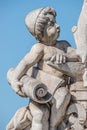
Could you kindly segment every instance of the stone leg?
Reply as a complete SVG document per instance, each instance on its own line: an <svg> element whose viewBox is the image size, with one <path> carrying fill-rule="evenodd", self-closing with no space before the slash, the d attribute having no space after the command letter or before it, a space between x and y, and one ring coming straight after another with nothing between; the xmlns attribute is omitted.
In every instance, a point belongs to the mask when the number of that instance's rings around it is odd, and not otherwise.
<svg viewBox="0 0 87 130"><path fill-rule="evenodd" d="M6 130L25 130L28 126L28 129L31 125L32 117L28 108L29 107L25 107L21 108L18 110L17 111L11 120L6 127ZM29 128L28 130L30 130Z"/></svg>
<svg viewBox="0 0 87 130"><path fill-rule="evenodd" d="M49 112L48 108L46 104L42 105L43 104L38 104L32 101L30 101L29 107L32 115L33 117L32 121L32 125L31 130L49 130L49 121L48 123L49 116Z"/></svg>
<svg viewBox="0 0 87 130"><path fill-rule="evenodd" d="M6 125L6 130L14 130L14 122L13 117L7 126Z"/></svg>
<svg viewBox="0 0 87 130"><path fill-rule="evenodd" d="M67 107L70 101L70 96L71 98L69 91L64 87L60 87L62 88L59 88L56 92L54 96L54 102L51 108L51 113L50 126L50 130L57 130L58 125L60 124L64 117L66 110Z"/></svg>

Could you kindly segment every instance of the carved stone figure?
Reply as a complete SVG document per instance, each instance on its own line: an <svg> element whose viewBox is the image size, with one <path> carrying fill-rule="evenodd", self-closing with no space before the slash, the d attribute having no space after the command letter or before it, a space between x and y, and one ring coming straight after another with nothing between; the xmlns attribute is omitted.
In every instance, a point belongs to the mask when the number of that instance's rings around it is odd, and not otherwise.
<svg viewBox="0 0 87 130"><path fill-rule="evenodd" d="M30 98L30 102L29 105L18 110L7 126L5 130L78 130L86 130L87 126L87 114L86 116L87 110L87 72L86 66L87 58L87 51L86 53L87 45L87 37L86 31L87 27L86 23L87 19L87 0L85 0L83 6L79 19L77 27L73 27L73 31L75 40L77 45L77 49L72 48L70 44L66 41L62 40L57 40L60 34L60 26L56 22L56 12L53 8L47 7L38 9L31 12L27 15L25 19L25 23L29 31L39 42L32 47L30 51L20 62L15 68L12 68L8 71L7 76L8 81L14 91L20 96Z"/></svg>

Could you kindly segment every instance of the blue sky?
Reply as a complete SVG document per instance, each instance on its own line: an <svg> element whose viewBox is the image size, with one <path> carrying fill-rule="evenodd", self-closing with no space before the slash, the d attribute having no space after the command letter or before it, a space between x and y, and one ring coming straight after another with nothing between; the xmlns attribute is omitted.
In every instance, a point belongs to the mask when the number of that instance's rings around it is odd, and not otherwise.
<svg viewBox="0 0 87 130"><path fill-rule="evenodd" d="M24 21L25 17L29 11L39 8L49 6L53 7L57 12L57 21L59 24L61 28L61 34L59 39L66 40L75 48L75 43L73 37L73 33L72 35L71 28L74 26L72 25L76 25L81 9L83 2L83 0L0 0L0 104L0 130L5 130L6 125L15 113L17 109L21 108L22 106L26 106L28 103L28 99L26 99L22 98L15 94L15 93L11 88L6 79L6 75L9 68L14 67L15 67L30 49L37 41L34 38L28 31L26 28Z"/></svg>

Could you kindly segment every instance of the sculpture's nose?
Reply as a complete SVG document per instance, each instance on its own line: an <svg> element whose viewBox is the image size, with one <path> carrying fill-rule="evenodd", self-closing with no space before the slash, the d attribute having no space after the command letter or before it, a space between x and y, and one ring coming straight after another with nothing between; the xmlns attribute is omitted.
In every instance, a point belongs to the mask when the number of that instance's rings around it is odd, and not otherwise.
<svg viewBox="0 0 87 130"><path fill-rule="evenodd" d="M57 23L56 26L57 32L60 32L60 27Z"/></svg>
<svg viewBox="0 0 87 130"><path fill-rule="evenodd" d="M59 29L61 27L57 24L56 23L56 28Z"/></svg>

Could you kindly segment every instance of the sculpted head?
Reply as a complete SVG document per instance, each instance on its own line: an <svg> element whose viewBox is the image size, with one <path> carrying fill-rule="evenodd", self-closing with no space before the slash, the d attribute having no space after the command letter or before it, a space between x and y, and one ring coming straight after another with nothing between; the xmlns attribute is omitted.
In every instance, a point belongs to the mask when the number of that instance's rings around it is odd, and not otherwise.
<svg viewBox="0 0 87 130"><path fill-rule="evenodd" d="M58 25L56 23L56 19L55 21L56 16L56 12L53 8L47 7L45 8L41 8L33 11L28 14L25 19L25 23L29 31L37 40L42 41L46 40L49 39L47 40L54 38L52 37L56 37L53 39L56 39L59 35L60 29ZM50 38L45 38L48 37ZM53 36L54 35L56 36Z"/></svg>

